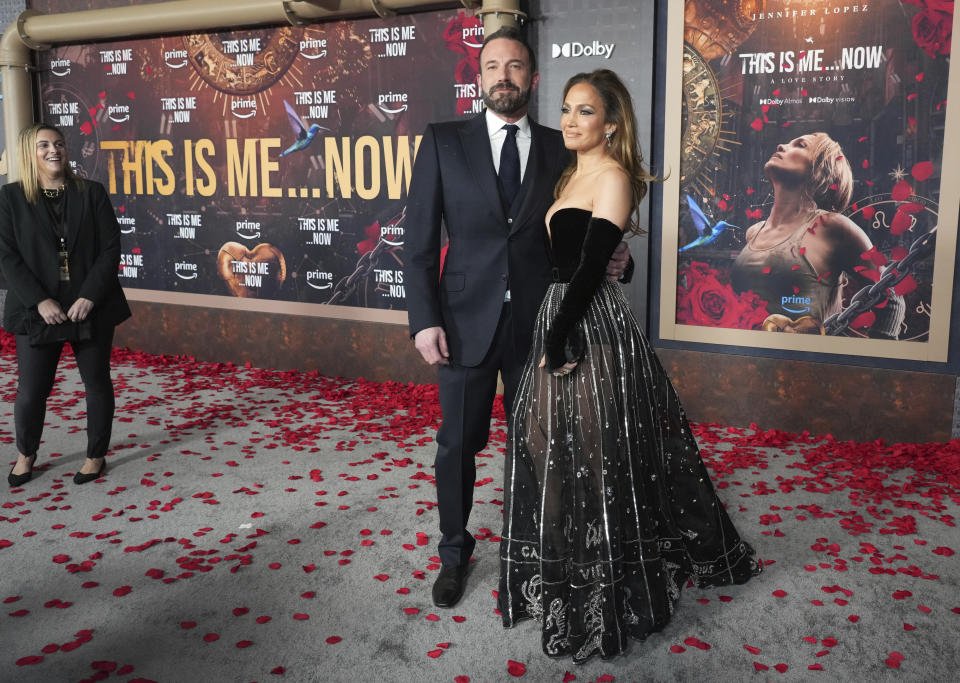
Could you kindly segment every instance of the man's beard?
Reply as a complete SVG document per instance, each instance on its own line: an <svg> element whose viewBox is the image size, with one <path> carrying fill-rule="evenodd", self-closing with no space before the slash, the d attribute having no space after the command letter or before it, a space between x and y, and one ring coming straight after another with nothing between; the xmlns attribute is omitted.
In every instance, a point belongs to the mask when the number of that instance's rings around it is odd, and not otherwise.
<svg viewBox="0 0 960 683"><path fill-rule="evenodd" d="M497 90L498 97L494 98L488 91L482 91L482 99L487 108L497 114L511 116L525 109L529 101L530 89L523 90L515 86L504 88L505 83L501 82L494 85L490 91Z"/></svg>

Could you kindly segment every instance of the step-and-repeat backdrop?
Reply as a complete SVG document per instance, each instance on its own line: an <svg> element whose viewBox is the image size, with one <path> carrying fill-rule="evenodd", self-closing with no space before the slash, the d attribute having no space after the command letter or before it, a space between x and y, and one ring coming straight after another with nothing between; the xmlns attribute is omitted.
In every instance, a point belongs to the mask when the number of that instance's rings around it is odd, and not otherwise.
<svg viewBox="0 0 960 683"><path fill-rule="evenodd" d="M280 302L293 303L283 310L322 314L322 304L405 310L403 278L404 205L420 136L427 122L472 115L482 109L477 75L483 24L461 10L380 19L326 23L299 29L291 26L58 48L41 55L41 118L62 128L77 175L101 181L110 193L123 234L120 281L129 292L166 292L165 301L187 303L201 294L206 305L246 299L245 307L274 312Z"/></svg>

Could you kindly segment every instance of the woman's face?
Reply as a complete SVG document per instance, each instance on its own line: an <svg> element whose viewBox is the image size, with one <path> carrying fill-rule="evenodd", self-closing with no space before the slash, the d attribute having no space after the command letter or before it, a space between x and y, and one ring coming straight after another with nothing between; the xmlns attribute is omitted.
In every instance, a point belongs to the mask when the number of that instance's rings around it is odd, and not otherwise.
<svg viewBox="0 0 960 683"><path fill-rule="evenodd" d="M594 87L586 83L577 83L568 91L561 109L561 127L566 148L580 152L587 151L606 143L605 132L615 130L615 125L605 123L605 110L601 99Z"/></svg>
<svg viewBox="0 0 960 683"><path fill-rule="evenodd" d="M64 138L55 131L48 129L42 129L36 135L36 153L38 173L41 180L52 181L60 181L64 175L64 170L68 161Z"/></svg>
<svg viewBox="0 0 960 683"><path fill-rule="evenodd" d="M800 136L784 144L778 145L776 150L765 165L764 169L768 175L775 174L782 179L794 179L801 182L810 176L814 160L813 146L816 140L816 134Z"/></svg>

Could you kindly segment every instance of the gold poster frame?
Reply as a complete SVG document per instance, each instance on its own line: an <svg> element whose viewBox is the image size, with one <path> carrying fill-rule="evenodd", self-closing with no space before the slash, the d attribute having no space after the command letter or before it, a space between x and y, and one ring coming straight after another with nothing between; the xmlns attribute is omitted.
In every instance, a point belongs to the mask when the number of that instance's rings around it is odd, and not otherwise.
<svg viewBox="0 0 960 683"><path fill-rule="evenodd" d="M664 185L662 224L659 335L660 339L707 344L924 361L946 362L948 354L958 220L960 212L960 65L953 64L949 72L939 207L939 223L934 261L929 339L924 342L779 333L677 324L676 319L680 191L681 127L675 123L682 120L683 48L685 2L669 2L667 6L667 57L665 83L664 130L664 168L667 175ZM955 11L953 17L953 35L960 35L960 11Z"/></svg>

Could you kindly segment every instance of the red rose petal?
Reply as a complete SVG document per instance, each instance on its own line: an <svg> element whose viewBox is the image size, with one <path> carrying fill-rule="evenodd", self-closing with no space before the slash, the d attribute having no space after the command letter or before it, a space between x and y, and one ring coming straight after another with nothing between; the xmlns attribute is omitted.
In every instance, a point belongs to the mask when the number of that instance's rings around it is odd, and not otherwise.
<svg viewBox="0 0 960 683"><path fill-rule="evenodd" d="M217 641L221 637L215 633L208 633L203 636L203 640L208 643Z"/></svg>
<svg viewBox="0 0 960 683"><path fill-rule="evenodd" d="M686 647L685 649L682 645L675 644L670 647L670 651L674 653L681 653L686 651Z"/></svg>
<svg viewBox="0 0 960 683"><path fill-rule="evenodd" d="M329 636L329 637L325 639L325 642L332 645L332 644L336 644L342 641L342 638L339 636L333 635L335 636Z"/></svg>
<svg viewBox="0 0 960 683"><path fill-rule="evenodd" d="M17 659L15 663L18 666L26 666L41 663L44 659L42 656L32 655Z"/></svg>
<svg viewBox="0 0 960 683"><path fill-rule="evenodd" d="M890 225L890 234L896 236L901 235L912 227L913 220L910 215L899 210L895 214Z"/></svg>
<svg viewBox="0 0 960 683"><path fill-rule="evenodd" d="M508 665L507 669L509 674L515 677L519 677L523 676L526 672L526 667L524 663L519 662L512 660L508 660Z"/></svg>
<svg viewBox="0 0 960 683"><path fill-rule="evenodd" d="M253 642L248 640L241 640L236 643L235 647L241 649L245 649L253 645Z"/></svg>
<svg viewBox="0 0 960 683"><path fill-rule="evenodd" d="M913 192L911 185L905 180L899 180L894 186L891 192L891 198L897 201L905 201Z"/></svg>
<svg viewBox="0 0 960 683"><path fill-rule="evenodd" d="M294 613L293 615L293 619L298 620L307 620L310 618L308 614L304 613Z"/></svg>
<svg viewBox="0 0 960 683"><path fill-rule="evenodd" d="M911 174L917 181L922 182L928 179L934 173L934 167L931 161L922 161L915 164L911 171Z"/></svg>
<svg viewBox="0 0 960 683"><path fill-rule="evenodd" d="M128 595L132 590L132 586L121 586L113 591L113 596L120 597Z"/></svg>

